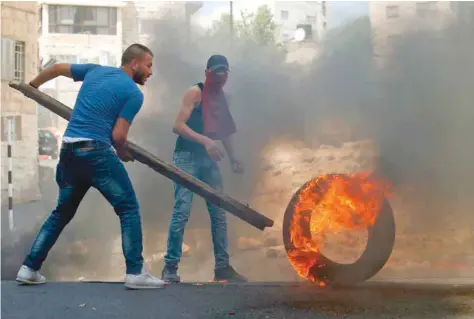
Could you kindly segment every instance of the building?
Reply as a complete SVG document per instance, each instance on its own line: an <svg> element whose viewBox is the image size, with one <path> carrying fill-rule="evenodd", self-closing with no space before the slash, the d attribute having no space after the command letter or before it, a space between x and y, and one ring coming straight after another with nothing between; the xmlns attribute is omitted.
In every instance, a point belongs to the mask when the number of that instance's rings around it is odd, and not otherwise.
<svg viewBox="0 0 474 319"><path fill-rule="evenodd" d="M41 61L43 67L56 63L98 63L105 65L118 66L121 58L123 37L122 32L122 10L126 5L125 1L117 0L103 0L99 1L83 0L72 1L50 0L39 1L41 22L40 27L39 49ZM81 83L75 83L69 79L60 77L44 85L41 90L69 106L73 108ZM39 127L57 127L62 133L68 123L45 109L39 107Z"/></svg>
<svg viewBox="0 0 474 319"><path fill-rule="evenodd" d="M283 42L292 40L297 29L300 28L304 29L307 37L306 39L310 41L318 41L322 39L328 27L328 8L327 1L273 1L270 5L277 27L276 42Z"/></svg>
<svg viewBox="0 0 474 319"><path fill-rule="evenodd" d="M158 21L168 18L172 18L178 21L183 21L187 27L188 35L190 34L191 18L203 5L202 1L151 1L135 0L128 1L123 15L123 43L124 47L138 41L148 46L153 39L154 29Z"/></svg>
<svg viewBox="0 0 474 319"><path fill-rule="evenodd" d="M37 73L39 60L38 55L38 16L37 3L32 1L26 2L10 2L1 1L1 110L2 144L1 161L2 173L1 177L2 199L3 203L8 203L8 190L7 129L7 119L12 117L14 125L14 134L15 140L12 147L13 199L15 204L40 199L39 178L38 139L36 103L19 92L10 88L7 82L14 80L23 82L31 80Z"/></svg>
<svg viewBox="0 0 474 319"><path fill-rule="evenodd" d="M417 30L439 30L444 28L449 25L455 16L452 9L452 2L446 1L420 1L416 2L408 1L374 1L369 3L369 12L373 34L373 47L377 67L383 67L387 65L387 58L390 54L392 46L397 37L404 33Z"/></svg>

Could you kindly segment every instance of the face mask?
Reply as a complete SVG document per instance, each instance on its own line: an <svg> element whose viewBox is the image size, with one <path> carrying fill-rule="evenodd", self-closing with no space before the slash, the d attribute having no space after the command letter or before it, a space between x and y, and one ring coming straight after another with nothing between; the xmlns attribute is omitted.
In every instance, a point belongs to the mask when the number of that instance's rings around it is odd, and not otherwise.
<svg viewBox="0 0 474 319"><path fill-rule="evenodd" d="M206 71L206 84L207 84L212 87L217 88L222 88L225 84L227 82L228 76L228 72L224 71L218 72L210 72Z"/></svg>

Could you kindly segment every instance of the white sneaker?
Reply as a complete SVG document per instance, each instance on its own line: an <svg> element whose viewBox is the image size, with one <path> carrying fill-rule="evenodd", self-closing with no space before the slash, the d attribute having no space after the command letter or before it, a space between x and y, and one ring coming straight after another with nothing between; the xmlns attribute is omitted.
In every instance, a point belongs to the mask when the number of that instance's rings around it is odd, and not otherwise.
<svg viewBox="0 0 474 319"><path fill-rule="evenodd" d="M23 284L28 284L32 285L41 284L45 283L46 281L45 277L40 274L39 271L35 271L32 269L24 265L22 265L17 275L16 281Z"/></svg>
<svg viewBox="0 0 474 319"><path fill-rule="evenodd" d="M152 289L161 288L165 286L165 282L152 275L143 267L141 274L136 275L130 274L125 275L124 286L130 289Z"/></svg>

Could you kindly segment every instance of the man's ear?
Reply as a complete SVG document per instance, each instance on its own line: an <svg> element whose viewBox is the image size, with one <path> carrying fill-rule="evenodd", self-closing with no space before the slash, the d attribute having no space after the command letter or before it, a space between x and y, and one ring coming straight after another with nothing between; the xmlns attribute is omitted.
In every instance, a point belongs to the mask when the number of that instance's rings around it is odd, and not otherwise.
<svg viewBox="0 0 474 319"><path fill-rule="evenodd" d="M138 64L136 59L133 59L131 63L131 69L134 71L138 70L137 69L137 64Z"/></svg>

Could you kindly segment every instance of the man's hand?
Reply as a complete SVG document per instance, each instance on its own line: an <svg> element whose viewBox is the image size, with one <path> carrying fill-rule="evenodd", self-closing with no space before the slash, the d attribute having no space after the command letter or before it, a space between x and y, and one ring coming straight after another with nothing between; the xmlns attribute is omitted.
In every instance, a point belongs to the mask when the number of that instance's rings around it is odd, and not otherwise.
<svg viewBox="0 0 474 319"><path fill-rule="evenodd" d="M134 162L134 158L133 157L129 151L125 149L120 149L122 150L117 150L117 156L124 162Z"/></svg>
<svg viewBox="0 0 474 319"><path fill-rule="evenodd" d="M239 161L235 159L231 160L232 171L237 174L240 174L244 172L244 168L242 163Z"/></svg>
<svg viewBox="0 0 474 319"><path fill-rule="evenodd" d="M207 139L206 143L204 145L207 152L211 159L215 160L216 161L220 161L224 156L224 155L220 149L218 148L217 143L213 140L211 139Z"/></svg>

